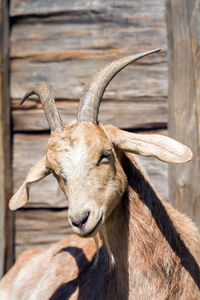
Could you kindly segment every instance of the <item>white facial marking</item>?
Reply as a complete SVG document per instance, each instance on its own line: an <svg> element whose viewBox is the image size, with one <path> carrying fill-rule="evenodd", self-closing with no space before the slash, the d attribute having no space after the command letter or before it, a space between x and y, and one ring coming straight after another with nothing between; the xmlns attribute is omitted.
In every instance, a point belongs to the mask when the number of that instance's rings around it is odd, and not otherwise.
<svg viewBox="0 0 200 300"><path fill-rule="evenodd" d="M86 146L82 140L77 147L73 147L62 153L60 157L60 161L62 168L63 175L67 178L67 174L70 174L70 178L80 178L86 176L86 170L87 170L86 166L88 159L87 150Z"/></svg>

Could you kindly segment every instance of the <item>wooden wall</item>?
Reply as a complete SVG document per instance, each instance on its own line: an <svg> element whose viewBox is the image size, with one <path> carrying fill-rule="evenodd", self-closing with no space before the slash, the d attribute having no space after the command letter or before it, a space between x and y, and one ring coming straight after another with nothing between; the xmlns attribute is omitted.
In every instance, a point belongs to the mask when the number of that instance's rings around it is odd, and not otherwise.
<svg viewBox="0 0 200 300"><path fill-rule="evenodd" d="M85 0L67 1L38 0L30 1L10 0L10 11L11 32L10 43L10 86L12 106L13 130L13 172L14 192L19 187L31 166L41 158L45 151L49 130L40 103L34 100L25 103L21 108L17 105L27 88L37 81L47 81L53 88L57 104L65 123L69 122L75 118L78 101L83 87L93 73L100 67L116 58L127 54L136 53L159 47L163 49L162 53L150 56L141 60L125 69L115 78L106 91L101 109L100 120L105 123L110 123L125 129L145 131L161 131L166 135L167 121L167 49L165 14L165 0L149 0L145 1L133 0L99 0L89 1ZM29 204L15 213L16 233L15 246L16 256L23 250L32 247L46 246L53 242L66 236L70 231L67 221L66 202L54 179L50 177L31 187ZM164 197L168 199L168 166L151 158L142 160L155 186Z"/></svg>
<svg viewBox="0 0 200 300"><path fill-rule="evenodd" d="M169 132L171 136L188 145L193 150L193 159L190 163L170 167L170 199L172 199L173 205L193 219L200 229L200 83L200 4L200 0L167 0L168 39L169 45Z"/></svg>
<svg viewBox="0 0 200 300"><path fill-rule="evenodd" d="M9 22L7 2L6 0L0 0L0 278L8 268L12 265L13 253L13 214L9 211L8 206L8 202L11 195L12 186L11 179L11 141L10 114L9 87L9 41Z"/></svg>

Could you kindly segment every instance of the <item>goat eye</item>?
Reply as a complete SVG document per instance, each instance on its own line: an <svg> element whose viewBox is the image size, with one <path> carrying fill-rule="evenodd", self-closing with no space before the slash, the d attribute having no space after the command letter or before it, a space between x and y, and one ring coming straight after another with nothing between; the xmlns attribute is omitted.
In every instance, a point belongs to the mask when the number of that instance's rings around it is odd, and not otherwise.
<svg viewBox="0 0 200 300"><path fill-rule="evenodd" d="M109 164L110 161L109 160L112 154L112 151L110 150L106 150L103 152L102 153L97 163L98 166L100 163L106 164Z"/></svg>

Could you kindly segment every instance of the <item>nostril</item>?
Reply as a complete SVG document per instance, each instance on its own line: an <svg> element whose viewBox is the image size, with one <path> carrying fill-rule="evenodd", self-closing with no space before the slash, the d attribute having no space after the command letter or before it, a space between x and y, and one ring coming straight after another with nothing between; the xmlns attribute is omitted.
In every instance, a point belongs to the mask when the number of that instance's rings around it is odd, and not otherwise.
<svg viewBox="0 0 200 300"><path fill-rule="evenodd" d="M82 221L82 226L86 226L85 225L87 221L89 216L89 211Z"/></svg>
<svg viewBox="0 0 200 300"><path fill-rule="evenodd" d="M83 229L89 217L90 212L88 212L90 211L86 212L80 216L77 216L73 218L74 217L70 217L72 225L75 227L80 228L78 229Z"/></svg>

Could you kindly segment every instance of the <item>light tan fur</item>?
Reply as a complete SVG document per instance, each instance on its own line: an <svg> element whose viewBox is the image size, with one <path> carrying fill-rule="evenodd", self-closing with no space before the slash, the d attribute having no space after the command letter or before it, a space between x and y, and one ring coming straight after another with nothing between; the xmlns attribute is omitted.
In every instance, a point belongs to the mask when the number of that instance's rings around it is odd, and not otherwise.
<svg viewBox="0 0 200 300"><path fill-rule="evenodd" d="M42 82L35 85L27 92L21 103L29 96L35 94L40 98L51 130L46 155L31 169L22 185L10 201L9 205L10 209L14 210L21 207L28 201L30 185L53 173L66 197L68 205L68 216L72 229L78 236L72 236L58 243L46 250L24 252L13 267L3 279L0 285L0 300L64 300L68 299L91 300L179 300L200 299L200 237L194 224L185 216L178 212L157 196L151 185L142 172L131 153L135 153L145 156L152 156L164 162L181 163L191 160L193 154L189 148L167 137L159 135L141 135L126 132L110 125L104 126L98 122L98 113L102 96L108 84L117 73L132 62L147 55L161 51L156 49L141 54L133 55L118 59L102 68L94 75L86 86L81 96L77 117L77 122L64 127L53 98L47 84ZM97 255L95 254L98 243L100 247ZM96 243L90 239L82 239L95 237ZM99 244L96 237L99 233Z"/></svg>
<svg viewBox="0 0 200 300"><path fill-rule="evenodd" d="M81 237L72 236L58 243L46 250L29 251L22 254L13 267L3 279L0 286L0 299L6 300L67 299L116 299L131 300L140 299L171 300L200 299L200 271L199 267L200 259L200 238L196 227L187 217L177 211L157 196L151 185L145 177L132 155L127 155L123 150L126 138L119 136L119 129L109 126L95 125L88 123L67 125L62 132L53 133L49 139L46 156L29 173L23 186L39 180L51 172L54 174L67 198L69 210L69 220L75 233ZM70 216L79 221L83 210L89 210L90 214L84 228L79 228L73 225ZM99 232L102 245L100 248L97 263L95 257L96 247L92 238L86 239L80 238L94 236ZM126 151L133 152L131 148L131 134L129 134L129 150L126 143ZM136 141L133 134L132 145ZM110 155L102 158L102 153ZM11 202L16 199L16 194Z"/></svg>

